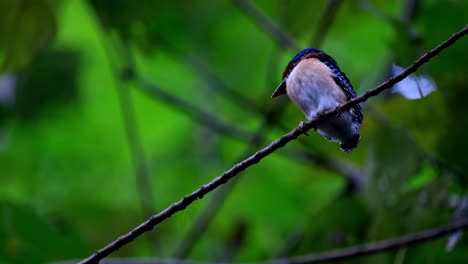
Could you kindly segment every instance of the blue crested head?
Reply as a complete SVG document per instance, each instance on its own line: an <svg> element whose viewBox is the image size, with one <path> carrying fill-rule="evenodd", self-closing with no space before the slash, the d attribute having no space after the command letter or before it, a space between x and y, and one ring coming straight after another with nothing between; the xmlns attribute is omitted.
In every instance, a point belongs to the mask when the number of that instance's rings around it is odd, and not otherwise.
<svg viewBox="0 0 468 264"><path fill-rule="evenodd" d="M303 50L294 56L290 61L283 72L282 79L285 79L294 68L295 66L299 64L301 60L309 58L316 58L321 60L325 59L330 61L334 64L334 60L329 56L322 51L318 49L313 47L310 47Z"/></svg>
<svg viewBox="0 0 468 264"><path fill-rule="evenodd" d="M294 56L288 64L285 69L283 73L282 79L285 79L294 68L295 66L299 64L302 60L310 58L315 58L326 64L328 67L333 68L337 68L339 69L337 64L335 60L330 56L321 50L313 47L310 47L303 50Z"/></svg>
<svg viewBox="0 0 468 264"><path fill-rule="evenodd" d="M324 52L318 49L313 47L310 47L303 50L294 56L289 63L290 64L298 62L302 58L307 55L312 53L323 54Z"/></svg>

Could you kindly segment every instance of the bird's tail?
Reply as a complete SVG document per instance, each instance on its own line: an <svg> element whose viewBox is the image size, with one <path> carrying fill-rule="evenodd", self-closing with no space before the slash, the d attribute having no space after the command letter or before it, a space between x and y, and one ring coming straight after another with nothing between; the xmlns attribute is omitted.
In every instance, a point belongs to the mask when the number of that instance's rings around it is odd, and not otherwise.
<svg viewBox="0 0 468 264"><path fill-rule="evenodd" d="M357 147L359 143L361 138L360 134L355 134L346 142L342 142L341 145L340 149L344 152L350 152L355 148Z"/></svg>

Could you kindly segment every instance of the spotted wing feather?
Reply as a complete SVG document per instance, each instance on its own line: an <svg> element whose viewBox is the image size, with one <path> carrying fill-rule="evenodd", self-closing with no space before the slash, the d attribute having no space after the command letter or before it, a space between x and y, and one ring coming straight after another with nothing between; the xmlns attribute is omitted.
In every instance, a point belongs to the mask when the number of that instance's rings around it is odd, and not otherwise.
<svg viewBox="0 0 468 264"><path fill-rule="evenodd" d="M351 83L347 77L340 69L334 59L326 55L322 55L319 59L323 63L332 71L334 82L335 80L336 84L342 88L349 100L354 98L357 96L355 92ZM353 118L354 117L358 123L362 123L363 117L362 109L358 103L352 109Z"/></svg>

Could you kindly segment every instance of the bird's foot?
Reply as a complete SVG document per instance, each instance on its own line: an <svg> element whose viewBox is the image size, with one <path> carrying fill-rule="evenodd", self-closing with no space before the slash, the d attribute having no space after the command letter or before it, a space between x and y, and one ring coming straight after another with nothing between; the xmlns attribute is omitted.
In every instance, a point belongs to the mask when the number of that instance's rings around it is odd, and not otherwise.
<svg viewBox="0 0 468 264"><path fill-rule="evenodd" d="M304 134L307 136L309 136L309 135L305 129L304 127L306 123L303 121L302 120L299 124L299 128L302 132ZM316 127L314 127L312 128L316 131L317 130Z"/></svg>

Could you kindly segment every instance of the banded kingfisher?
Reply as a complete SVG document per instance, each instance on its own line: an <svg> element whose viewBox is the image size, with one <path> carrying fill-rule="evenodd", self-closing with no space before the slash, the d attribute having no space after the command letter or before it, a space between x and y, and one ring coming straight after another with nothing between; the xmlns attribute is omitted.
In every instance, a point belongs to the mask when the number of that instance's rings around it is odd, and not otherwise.
<svg viewBox="0 0 468 264"><path fill-rule="evenodd" d="M332 109L341 104L356 97L353 87L346 75L340 69L336 61L324 52L315 48L307 48L297 54L288 64L283 73L281 83L271 96L274 97L286 94L298 107L304 114L309 121L322 113ZM341 150L345 152L349 152L356 148L361 138L359 134L358 130L363 121L363 114L360 105L356 104L350 109L335 116L328 118L317 125L314 129L331 141L340 143Z"/></svg>

